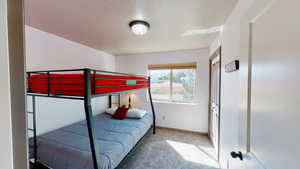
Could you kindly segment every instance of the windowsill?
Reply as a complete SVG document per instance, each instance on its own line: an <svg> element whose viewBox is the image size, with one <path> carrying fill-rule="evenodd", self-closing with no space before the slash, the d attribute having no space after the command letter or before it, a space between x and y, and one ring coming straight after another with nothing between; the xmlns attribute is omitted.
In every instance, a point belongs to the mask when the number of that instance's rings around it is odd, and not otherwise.
<svg viewBox="0 0 300 169"><path fill-rule="evenodd" d="M198 105L198 103L192 102L177 102L167 101L157 100L153 100L153 103L165 104L169 104L184 105Z"/></svg>

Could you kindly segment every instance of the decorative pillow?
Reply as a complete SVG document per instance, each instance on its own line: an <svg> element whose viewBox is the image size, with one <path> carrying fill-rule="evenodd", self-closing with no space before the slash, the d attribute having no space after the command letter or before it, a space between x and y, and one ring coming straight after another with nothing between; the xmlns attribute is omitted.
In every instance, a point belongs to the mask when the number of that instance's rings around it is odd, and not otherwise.
<svg viewBox="0 0 300 169"><path fill-rule="evenodd" d="M141 109L133 108L131 110L130 108L127 112L126 118L132 118L139 119L143 118L143 116L148 112L146 111ZM113 107L111 108L107 108L105 112L108 114L113 115L114 115L114 114L118 108L119 107Z"/></svg>
<svg viewBox="0 0 300 169"><path fill-rule="evenodd" d="M114 107L110 108L107 108L105 112L108 114L113 115L116 111L118 108L119 107Z"/></svg>
<svg viewBox="0 0 300 169"><path fill-rule="evenodd" d="M136 118L140 119L144 117L143 116L147 113L147 111L135 108L131 108L133 109L129 109L126 116L128 118Z"/></svg>
<svg viewBox="0 0 300 169"><path fill-rule="evenodd" d="M116 119L123 120L126 116L129 108L121 107L120 106L112 116L113 119Z"/></svg>

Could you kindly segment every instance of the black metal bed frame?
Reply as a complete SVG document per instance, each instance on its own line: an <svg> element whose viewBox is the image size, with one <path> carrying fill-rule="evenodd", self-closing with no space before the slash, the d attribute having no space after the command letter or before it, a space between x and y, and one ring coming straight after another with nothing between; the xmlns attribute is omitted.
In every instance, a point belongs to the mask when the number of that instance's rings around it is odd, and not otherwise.
<svg viewBox="0 0 300 169"><path fill-rule="evenodd" d="M107 93L100 94L96 94L96 88L101 87L96 85L96 80L104 80L107 78L97 78L96 75L97 73L115 75L119 75L137 77L142 77L147 78L149 82L148 93L152 112L153 120L152 128L154 135L156 131L155 128L156 119L155 121L155 112L151 94L150 77L139 75L107 71L96 70L87 68L82 69L77 69L55 70L37 71L33 71L27 72L27 76L28 80L32 75L47 74L48 89L46 94L35 93L31 91L30 83L28 81L27 88L27 95L32 97L32 112L27 112L33 115L33 129L28 129L33 132L34 146L34 162L35 164L39 163L37 159L37 145L36 122L36 97L48 97L66 99L83 100L84 102L85 116L86 118L89 137L92 155L94 169L99 169L99 156L100 154L98 145L96 142L94 122L91 102L92 98L104 96L109 96L109 107L111 107L113 103L112 102L112 95L117 94L129 92L129 91L145 89L145 87L138 89L125 90L123 91ZM68 77L71 78L84 78L84 96L70 96L61 94L51 94L51 90L50 85L51 85L50 80L53 77L50 77L51 73L65 73L68 72L83 72L83 77ZM95 84L91 84L91 76L92 72L94 75L94 83ZM109 79L112 80L128 80L126 79ZM69 84L59 84L62 85L71 85ZM123 86L121 85L113 85L116 86ZM94 87L92 92L92 85ZM67 76L62 78L68 78ZM120 104L120 98L119 100L119 106ZM139 142L142 140L141 138Z"/></svg>

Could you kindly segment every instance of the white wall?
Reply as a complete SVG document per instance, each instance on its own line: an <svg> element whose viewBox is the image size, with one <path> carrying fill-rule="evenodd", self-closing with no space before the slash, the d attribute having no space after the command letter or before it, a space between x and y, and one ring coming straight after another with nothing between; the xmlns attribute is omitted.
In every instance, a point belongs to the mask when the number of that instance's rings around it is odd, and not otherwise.
<svg viewBox="0 0 300 169"><path fill-rule="evenodd" d="M27 71L41 70L62 69L85 68L91 68L101 70L115 71L115 56L106 53L62 38L49 33L38 30L29 26L26 26L26 65ZM82 101L47 98L37 98L37 128L39 133L43 133L75 122L85 118L83 103ZM103 112L108 105L108 101L107 97L100 97L92 100L93 112L98 113ZM32 110L31 103L31 97L28 97L28 102L29 110Z"/></svg>
<svg viewBox="0 0 300 169"><path fill-rule="evenodd" d="M186 104L164 103L155 102L154 105L156 110L157 118L157 125L160 126L181 129L194 131L206 133L208 132L208 99L209 91L208 93L209 83L209 64L208 49L200 49L196 50L191 50L168 52L160 52L154 53L138 54L123 56L116 56L116 70L122 72L132 73L139 74L147 74L147 66L150 64L179 63L182 62L197 62L197 69L196 100L195 104ZM133 105L142 107L146 109L150 110L149 103L146 98L147 96L146 91L139 91L137 96L133 98Z"/></svg>
<svg viewBox="0 0 300 169"><path fill-rule="evenodd" d="M224 32L221 32L211 44L209 48L209 56L212 56L214 53L221 45L222 36L223 34L222 33Z"/></svg>

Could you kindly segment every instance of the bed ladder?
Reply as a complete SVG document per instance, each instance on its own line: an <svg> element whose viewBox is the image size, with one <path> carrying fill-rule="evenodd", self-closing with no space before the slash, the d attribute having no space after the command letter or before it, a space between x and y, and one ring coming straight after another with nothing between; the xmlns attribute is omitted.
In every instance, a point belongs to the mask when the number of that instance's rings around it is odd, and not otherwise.
<svg viewBox="0 0 300 169"><path fill-rule="evenodd" d="M32 111L27 110L28 120L31 115L32 119L32 126L28 126L28 132L28 136L30 136L29 134L32 133L33 140L33 144L29 139L29 154L31 154L33 149L33 158L30 157L30 163L34 164L35 163L37 162L37 141L36 136L37 138L36 125L36 100L35 96L31 96L32 98Z"/></svg>

